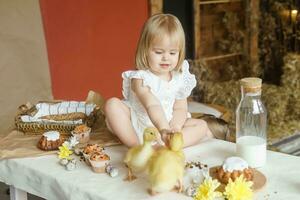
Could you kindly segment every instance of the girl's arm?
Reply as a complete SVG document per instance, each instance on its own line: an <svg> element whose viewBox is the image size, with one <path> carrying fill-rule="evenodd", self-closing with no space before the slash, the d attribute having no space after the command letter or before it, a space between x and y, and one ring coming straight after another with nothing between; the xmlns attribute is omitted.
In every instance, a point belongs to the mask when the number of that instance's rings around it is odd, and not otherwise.
<svg viewBox="0 0 300 200"><path fill-rule="evenodd" d="M173 117L170 122L170 127L172 131L181 131L185 122L187 118L188 107L187 104L187 99L183 99L179 100L175 100L175 102L173 108Z"/></svg>
<svg viewBox="0 0 300 200"><path fill-rule="evenodd" d="M143 80L139 79L132 79L131 82L131 88L146 110L148 114L150 119L154 125L158 130L162 130L165 129L169 130L170 128L169 124L167 120L164 112L159 101L151 92L149 87L145 86L143 86Z"/></svg>

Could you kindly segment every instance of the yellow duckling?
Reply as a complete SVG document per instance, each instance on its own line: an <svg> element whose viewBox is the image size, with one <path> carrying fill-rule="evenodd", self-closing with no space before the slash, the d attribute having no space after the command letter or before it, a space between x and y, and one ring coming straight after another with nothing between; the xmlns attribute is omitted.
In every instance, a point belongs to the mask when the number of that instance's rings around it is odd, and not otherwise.
<svg viewBox="0 0 300 200"><path fill-rule="evenodd" d="M133 175L133 171L138 172L144 171L146 169L147 163L151 156L153 155L154 151L152 144L153 141L158 141L160 138L160 134L157 129L153 127L149 127L144 130L144 134L143 137L144 143L141 145L136 146L129 149L125 157L124 162L126 166L128 169L128 176L123 180L130 181L131 181L137 178Z"/></svg>
<svg viewBox="0 0 300 200"><path fill-rule="evenodd" d="M182 184L184 172L184 167L185 157L182 150L183 146L183 138L182 133L175 133L171 135L170 140L167 147L163 147L155 152L151 158L148 163L148 172L150 184L150 189L148 190L151 195L158 193L169 191L177 188L177 192L182 192Z"/></svg>

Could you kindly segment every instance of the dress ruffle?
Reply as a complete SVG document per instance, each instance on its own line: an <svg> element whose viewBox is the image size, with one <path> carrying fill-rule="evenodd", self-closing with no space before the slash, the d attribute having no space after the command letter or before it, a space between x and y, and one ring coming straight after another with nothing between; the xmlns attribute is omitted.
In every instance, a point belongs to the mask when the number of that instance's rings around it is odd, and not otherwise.
<svg viewBox="0 0 300 200"><path fill-rule="evenodd" d="M181 78L181 82L180 91L179 89L176 95L176 99L183 99L188 97L189 96L196 85L196 80L195 75L191 74L189 71L189 63L185 60L184 60L182 68L182 73L180 74Z"/></svg>
<svg viewBox="0 0 300 200"><path fill-rule="evenodd" d="M153 83L151 85L151 81L149 76L146 71L138 70L134 71L134 70L130 71L127 71L122 73L123 83L122 93L125 100L129 100L130 96L131 86L131 79L135 78L138 79L142 79L143 81L143 86L148 86L151 90L151 86Z"/></svg>

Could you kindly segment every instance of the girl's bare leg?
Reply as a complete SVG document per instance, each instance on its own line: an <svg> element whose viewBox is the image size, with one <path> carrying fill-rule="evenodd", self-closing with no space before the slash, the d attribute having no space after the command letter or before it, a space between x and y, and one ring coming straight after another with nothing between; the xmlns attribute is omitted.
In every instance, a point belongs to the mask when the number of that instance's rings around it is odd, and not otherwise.
<svg viewBox="0 0 300 200"><path fill-rule="evenodd" d="M188 118L186 121L182 130L183 134L184 143L184 147L185 147L197 144L198 143L203 139L207 137L208 138L213 138L213 135L209 129L207 125L206 121L199 119Z"/></svg>
<svg viewBox="0 0 300 200"><path fill-rule="evenodd" d="M106 121L107 125L116 136L120 139L122 143L129 147L131 147L139 144L138 138L134 129L131 122L130 113L130 109L119 99L114 97L107 100L104 107L104 112L106 117Z"/></svg>

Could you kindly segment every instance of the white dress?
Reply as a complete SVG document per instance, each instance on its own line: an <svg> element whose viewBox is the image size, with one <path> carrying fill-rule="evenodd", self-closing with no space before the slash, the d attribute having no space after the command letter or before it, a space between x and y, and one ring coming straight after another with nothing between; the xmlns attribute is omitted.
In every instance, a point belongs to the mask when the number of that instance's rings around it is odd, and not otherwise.
<svg viewBox="0 0 300 200"><path fill-rule="evenodd" d="M140 143L143 143L143 132L146 127L152 127L154 126L149 117L145 109L140 102L133 91L131 89L131 79L135 78L143 80L143 85L148 86L153 94L160 102L168 122L172 119L173 107L174 103L176 99L184 99L188 97L191 93L192 89L196 86L196 80L194 75L189 72L189 63L185 60L182 67L182 72L172 72L172 78L170 81L166 81L160 78L149 70L136 70L126 71L122 73L123 83L123 89L124 103L130 108L132 124L137 134Z"/></svg>

